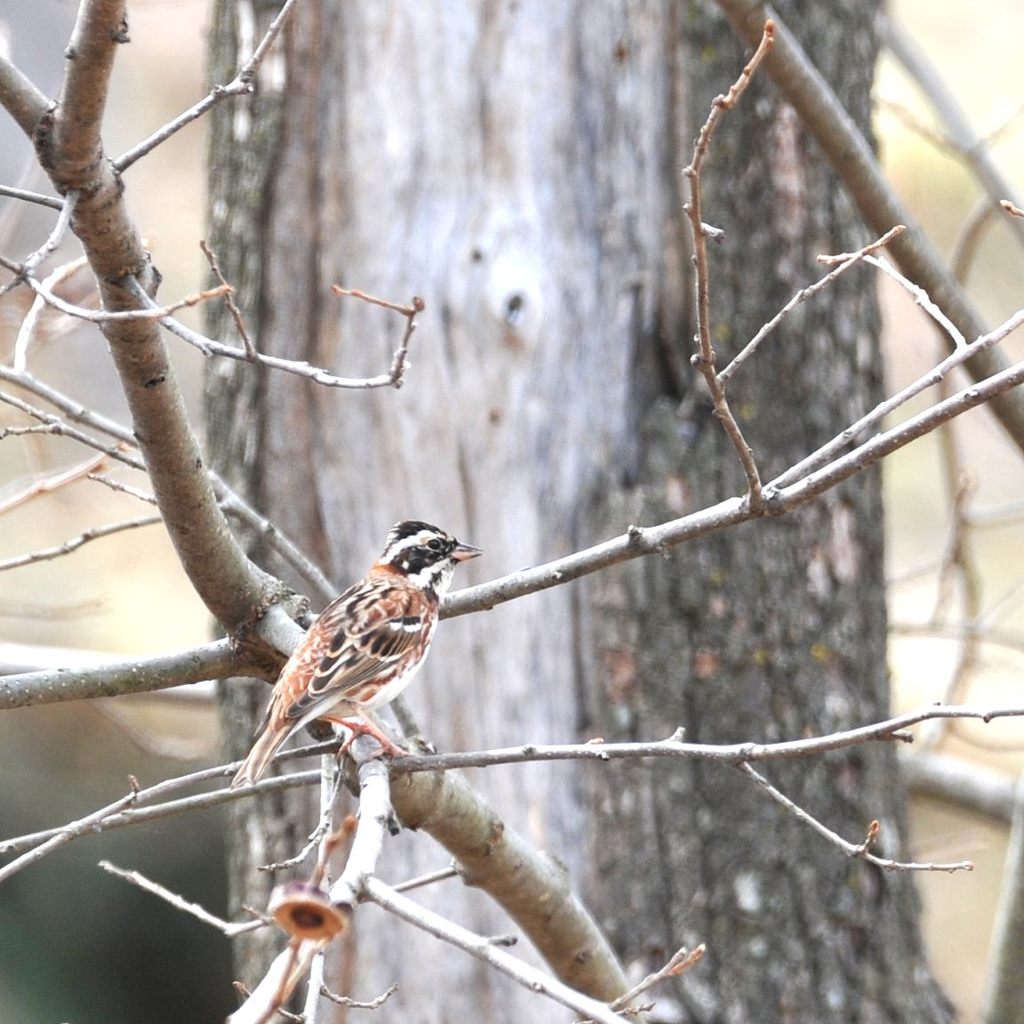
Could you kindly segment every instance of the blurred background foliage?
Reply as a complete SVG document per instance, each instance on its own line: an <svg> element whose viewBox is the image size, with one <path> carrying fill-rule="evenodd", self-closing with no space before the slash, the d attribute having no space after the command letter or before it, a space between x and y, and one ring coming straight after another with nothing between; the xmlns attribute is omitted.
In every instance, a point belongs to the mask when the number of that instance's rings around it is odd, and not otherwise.
<svg viewBox="0 0 1024 1024"><path fill-rule="evenodd" d="M101 858L139 870L216 913L225 911L222 820L214 811L80 839L4 884L0 897L0 1004L10 1021L145 1021L217 1020L232 1006L228 939L95 868ZM217 760L215 712L207 704L141 697L127 700L26 709L0 714L0 836L11 836L70 821L124 794L129 773L144 785ZM160 531L150 526L86 545L71 556L0 573L0 641L144 655L206 640L210 624ZM945 629L922 629L935 616L939 564L950 539L949 473L941 439L932 434L885 463L893 675L900 710L943 699L959 649L954 626L966 617L956 587L944 612ZM977 1019L1006 845L1006 825L935 799L914 799L915 860L975 860L973 874L919 876L935 970L966 1021ZM990 150L1004 171L1024 166L1024 91L1018 49L1024 34L1024 5L898 0L890 14L937 66L980 137L998 131ZM106 130L107 152L121 153L202 95L207 0L147 0L131 4L131 44L120 50ZM899 192L944 253L952 251L981 194L961 158L929 136L938 128L928 105L891 57L878 68L876 128L885 164ZM182 131L125 174L132 208L165 279L161 295L173 299L203 284L203 122ZM1020 702L1024 625L1020 573L1024 510L969 534L978 583L978 609L1009 642L985 644L958 700L979 704ZM0 525L0 559L59 543L98 523L134 517L149 511L132 498L85 480L5 514ZM36 374L123 420L125 411L102 341L93 329L64 324L51 328L31 359ZM76 6L68 0L41 0L0 8L11 54L46 93L55 95ZM953 427L974 510L1005 508L1021 498L1022 462L984 411ZM997 218L984 233L967 276L968 291L990 324L996 324L1024 302L1021 248ZM940 340L906 292L882 278L890 390L924 372L937 358ZM1024 726L1005 723L961 726L942 737L940 750L1012 776L1024 761ZM0 499L21 490L33 476L77 464L83 455L72 443L29 437L0 444ZM0 198L0 249L9 254L31 251L50 229L52 214ZM40 176L31 174L29 145L6 117L0 121L0 181L46 190ZM201 357L172 341L173 356L194 410L198 405ZM27 303L14 295L0 304L0 357L6 359ZM1024 345L1018 337L1007 346L1017 359ZM712 222L715 184L706 184ZM0 426L17 421L0 408Z"/></svg>

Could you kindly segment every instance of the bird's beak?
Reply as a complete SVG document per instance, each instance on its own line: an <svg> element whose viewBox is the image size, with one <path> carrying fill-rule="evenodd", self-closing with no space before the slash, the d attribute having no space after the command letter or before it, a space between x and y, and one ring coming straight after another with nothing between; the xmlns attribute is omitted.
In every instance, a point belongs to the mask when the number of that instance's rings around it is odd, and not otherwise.
<svg viewBox="0 0 1024 1024"><path fill-rule="evenodd" d="M460 543L452 551L450 557L457 562L461 562L469 560L479 556L483 553L482 550L474 546Z"/></svg>

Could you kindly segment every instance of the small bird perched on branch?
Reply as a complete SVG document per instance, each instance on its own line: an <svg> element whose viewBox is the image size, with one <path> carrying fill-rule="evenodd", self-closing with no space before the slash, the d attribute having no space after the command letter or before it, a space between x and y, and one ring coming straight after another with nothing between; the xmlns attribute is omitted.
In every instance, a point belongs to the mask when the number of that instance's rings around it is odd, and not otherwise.
<svg viewBox="0 0 1024 1024"><path fill-rule="evenodd" d="M371 733L391 755L405 753L385 735L370 713L392 701L407 686L427 655L438 619L441 598L448 589L457 564L481 555L480 549L460 542L443 530L418 520L401 521L390 530L383 552L365 577L333 600L319 616L286 663L274 687L265 718L254 745L232 781L231 789L258 780L281 745L297 730L318 718L342 724L355 734ZM345 717L358 714L362 722Z"/></svg>

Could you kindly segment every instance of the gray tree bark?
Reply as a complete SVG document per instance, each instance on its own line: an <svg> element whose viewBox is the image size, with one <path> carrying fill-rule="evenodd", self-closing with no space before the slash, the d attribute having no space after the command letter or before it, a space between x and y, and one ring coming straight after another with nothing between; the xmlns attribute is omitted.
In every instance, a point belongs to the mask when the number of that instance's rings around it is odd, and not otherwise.
<svg viewBox="0 0 1024 1024"><path fill-rule="evenodd" d="M288 30L283 64L265 68L253 115L221 110L212 129L211 236L263 351L368 376L386 366L401 325L384 312L329 296L333 281L403 302L414 292L427 300L402 391L343 393L245 367L218 367L208 393L215 462L343 585L366 570L391 522L409 515L437 522L487 551L465 576L480 579L567 552L638 522L659 521L741 491L742 475L687 366L693 331L680 173L713 95L733 81L744 57L713 7L699 3L542 4L301 4ZM880 480L872 473L787 521L757 524L575 584L442 625L429 663L408 695L426 734L441 750L619 736L659 738L684 725L691 740L779 739L880 718L887 704ZM950 1011L926 972L911 880L847 862L726 768L699 765L519 766L469 776L505 818L567 865L629 965L646 970L684 942L708 942L706 963L674 985L675 1020L947 1021ZM728 233L713 255L714 340L726 357L814 273L813 254L853 248L862 241L854 213L791 113L764 82L756 84L718 136L707 176L705 214ZM786 467L873 404L882 386L872 283L852 275L813 307L804 307L732 385L733 402L767 476ZM556 1020L556 1011L457 954L365 907L332 973L333 986L365 999L398 980L388 1013L409 1022ZM887 851L906 843L901 794L893 752L878 747L772 770L773 781L850 838L879 818ZM794 27L863 126L875 54L869 0L800 13ZM284 803L239 809L232 872L237 901L261 905L268 883L251 865L293 853L312 821L308 806ZM421 894L424 901L483 933L509 930L478 894L450 881ZM444 864L445 854L428 840L407 832L389 844L381 875L395 881ZM212 41L214 80L226 79L242 48L236 4L221 1ZM264 692L231 685L224 705L231 753L243 751ZM268 950L251 944L240 970L251 982Z"/></svg>

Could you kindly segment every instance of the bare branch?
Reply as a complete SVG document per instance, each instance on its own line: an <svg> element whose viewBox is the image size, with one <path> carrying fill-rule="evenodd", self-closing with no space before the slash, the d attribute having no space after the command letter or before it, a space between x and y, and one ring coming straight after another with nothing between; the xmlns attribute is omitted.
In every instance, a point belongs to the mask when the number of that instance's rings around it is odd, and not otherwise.
<svg viewBox="0 0 1024 1024"><path fill-rule="evenodd" d="M898 283L912 295L916 304L920 306L948 335L956 349L965 347L967 343L963 335L956 326L930 298L924 290L906 278L887 262L872 256L866 256L865 261L883 272Z"/></svg>
<svg viewBox="0 0 1024 1024"><path fill-rule="evenodd" d="M50 108L51 102L20 70L5 57L0 54L0 103L9 113L25 134L30 137L38 124ZM39 198L30 198L31 194L21 194L19 190L12 190L5 193L23 199L38 202ZM51 205L61 201L52 199L44 205Z"/></svg>
<svg viewBox="0 0 1024 1024"><path fill-rule="evenodd" d="M288 995L308 972L313 959L323 946L322 942L291 942L274 960L256 988L249 993L244 1003L226 1019L226 1024L267 1024L277 1012L284 1013L279 1008ZM290 1014L285 1014L286 1019L301 1020Z"/></svg>
<svg viewBox="0 0 1024 1024"><path fill-rule="evenodd" d="M330 899L333 905L353 909L364 893L366 881L373 876L380 856L391 816L390 782L388 765L376 757L375 741L367 737L358 737L349 750L358 759L359 785L359 810L358 823L344 869L337 881L330 888ZM367 753L372 754L372 759L366 759Z"/></svg>
<svg viewBox="0 0 1024 1024"><path fill-rule="evenodd" d="M0 516L44 494L51 493L88 476L104 465L109 457L102 453L78 465L35 480L23 490L0 502Z"/></svg>
<svg viewBox="0 0 1024 1024"><path fill-rule="evenodd" d="M670 977L678 977L697 964L702 958L706 949L705 943L701 943L691 950L681 947L662 968L648 975L640 982L613 1002L611 1008L617 1011L625 1010L632 1001L659 982Z"/></svg>
<svg viewBox="0 0 1024 1024"><path fill-rule="evenodd" d="M162 522L162 515L156 514L89 528L56 546L31 551L0 561L0 572L7 571L43 561L50 560L70 554L89 542L130 530L157 524Z"/></svg>
<svg viewBox="0 0 1024 1024"><path fill-rule="evenodd" d="M64 200L18 188L0 184L0 195L47 207L59 211L64 210Z"/></svg>
<svg viewBox="0 0 1024 1024"><path fill-rule="evenodd" d="M193 345L209 357L221 357L254 363L309 379L323 386L344 389L367 390L385 387L400 387L407 349L413 326L411 318L388 373L366 378L341 377L305 361L291 360L225 344L195 331L169 316L148 296L136 281L128 281L125 286L138 302L157 316L158 322L171 333Z"/></svg>
<svg viewBox="0 0 1024 1024"><path fill-rule="evenodd" d="M337 1004L348 1008L373 1010L379 1008L399 987L397 983L393 983L380 995L369 1001L359 1001L347 996L334 993L325 986L321 987L320 994L329 1000Z"/></svg>
<svg viewBox="0 0 1024 1024"><path fill-rule="evenodd" d="M861 858L877 866L888 870L953 872L963 870L972 871L975 865L970 861L940 864L895 861L872 854L869 849L878 833L878 823L873 821L867 839L862 844L853 844L844 839L787 797L749 764L745 762L738 767L777 803L849 856Z"/></svg>
<svg viewBox="0 0 1024 1024"><path fill-rule="evenodd" d="M797 292L776 315L762 326L748 343L718 375L719 382L724 386L731 377L754 353L763 341L787 314L798 305L829 285L848 270L862 261L865 256L886 245L891 239L906 229L903 225L896 225L879 238L853 253L845 253L834 256L818 256L820 262L839 264L817 281Z"/></svg>
<svg viewBox="0 0 1024 1024"><path fill-rule="evenodd" d="M72 700L119 696L130 693L147 692L206 680L253 673L259 667L236 650L226 638L184 651L147 658L134 657L122 661L75 669L64 668L0 676L0 710Z"/></svg>
<svg viewBox="0 0 1024 1024"><path fill-rule="evenodd" d="M458 877L459 873L457 867L453 862L446 867L408 880L393 886L397 892L405 892L452 878Z"/></svg>
<svg viewBox="0 0 1024 1024"><path fill-rule="evenodd" d="M128 41L125 0L83 0L79 7L77 19L66 52L65 73L53 126L52 145L58 153L67 173L74 177L94 174L93 168L102 158L101 128L117 46Z"/></svg>
<svg viewBox="0 0 1024 1024"><path fill-rule="evenodd" d="M971 719L987 723L1002 718L1024 717L1024 706L989 708L934 705L871 724L820 736L768 743L745 742L730 744L693 743L683 741L681 729L666 740L616 743L591 742L577 744L527 745L476 752L433 754L412 754L391 759L390 766L394 773L443 771L538 761L589 760L608 762L625 758L676 758L709 760L734 765L767 761L786 760L834 751L869 742L906 739L905 730L926 721L942 719Z"/></svg>
<svg viewBox="0 0 1024 1024"><path fill-rule="evenodd" d="M990 205L995 205L1002 197L1014 195L1011 184L987 151L988 140L979 138L972 127L956 96L911 36L891 18L882 14L878 21L880 34L893 56L919 88L947 129L949 142L953 149L967 164L989 198ZM1024 244L1024 224L1010 226L1019 243Z"/></svg>
<svg viewBox="0 0 1024 1024"><path fill-rule="evenodd" d="M152 135L112 162L117 171L121 172L186 126L201 117L221 101L229 97L250 94L253 90L253 82L262 63L282 28L297 0L285 0L280 11L271 23L266 33L253 54L230 83L224 86L216 85L206 97L162 127Z"/></svg>
<svg viewBox="0 0 1024 1024"><path fill-rule="evenodd" d="M32 274L60 245L69 228L74 209L80 194L75 190L69 190L66 195L65 200L56 223L43 245L32 253L22 262L19 276L26 278Z"/></svg>
<svg viewBox="0 0 1024 1024"><path fill-rule="evenodd" d="M406 325L398 347L394 354L388 376L395 388L402 386L411 339L416 326L415 317L426 308L422 299L414 296L408 307L375 297L356 289L345 289L338 285L332 285L332 290L336 294L355 298L401 314L406 321Z"/></svg>
<svg viewBox="0 0 1024 1024"><path fill-rule="evenodd" d="M870 228L880 234L894 224L905 224L908 230L890 244L890 252L905 275L926 290L933 302L943 309L965 337L974 338L986 333L983 321L934 248L891 187L874 152L836 96L775 11L770 10L776 26L776 42L764 65L767 71L818 142ZM716 0L740 37L753 47L758 44L769 9L767 4L745 0ZM996 396L991 408L1020 449L1024 450L1024 394L1006 392ZM1007 360L999 353L987 350L975 354L966 365L975 381L997 376L1007 369Z"/></svg>
<svg viewBox="0 0 1024 1024"><path fill-rule="evenodd" d="M227 766L217 766L165 781L141 791L135 807L96 818L86 834L93 834L220 805L253 793L277 793L287 789L319 783L321 777L318 769L263 779L249 787L235 790L222 789L166 801L148 806L139 806L186 787L207 780L224 778L229 772ZM30 849L63 832L65 827L57 827L0 841L0 856ZM320 745L319 749L302 748L278 757L305 757L328 745Z"/></svg>
<svg viewBox="0 0 1024 1024"><path fill-rule="evenodd" d="M28 312L21 323L15 343L13 366L16 371L25 371L27 367L28 352L34 338L37 325L44 311L47 307L47 302L44 294L37 292ZM87 265L86 257L80 257L53 270L43 281L41 287L48 295L59 284ZM14 281L20 281L20 277L15 276Z"/></svg>
<svg viewBox="0 0 1024 1024"><path fill-rule="evenodd" d="M996 331L946 358L941 365L877 408L823 447L765 487L766 505L761 509L748 508L741 498L732 498L686 516L652 527L629 526L625 534L539 566L515 572L481 585L462 589L446 597L441 616L450 617L478 611L585 576L614 564L650 554L662 554L673 546L764 515L787 513L951 419L1024 383L1024 361L976 385L971 386L896 426L872 438L845 455L828 462L828 458L847 445L870 424L928 386L981 347L993 345L1024 323L1024 310L1020 310ZM823 468L807 471L826 462Z"/></svg>
<svg viewBox="0 0 1024 1024"><path fill-rule="evenodd" d="M770 19L765 22L760 43L738 78L725 95L716 96L710 114L699 132L690 165L682 171L690 182L690 201L683 206L690 222L694 248L697 336L699 350L690 361L704 375L714 406L714 414L722 424L738 456L747 479L749 504L754 509L760 508L762 501L760 476L750 447L745 440L726 399L724 387L715 369L716 356L711 340L709 290L706 239L709 232L702 215L701 170L714 132L723 113L735 105L745 90L753 74L771 49L774 39L774 24Z"/></svg>
<svg viewBox="0 0 1024 1024"><path fill-rule="evenodd" d="M130 777L130 791L117 800L83 818L66 825L45 841L0 868L0 882L4 881L26 867L40 860L82 834L92 831L100 821L122 811L137 800L139 791L137 781Z"/></svg>
<svg viewBox="0 0 1024 1024"><path fill-rule="evenodd" d="M156 505L156 499L150 494L132 486L116 480L103 474L93 472L88 474L88 479L101 484L113 491L129 495L147 504Z"/></svg>
<svg viewBox="0 0 1024 1024"><path fill-rule="evenodd" d="M46 304L74 318L97 324L144 320L161 320L169 318L170 314L183 308L190 308L201 303L230 293L231 286L225 285L190 295L163 306L157 304L145 296L145 308L112 311L91 309L68 302L56 295L21 266L12 264L7 260L0 257L0 262L21 273L22 279ZM82 264L77 260L74 269ZM25 368L16 364L17 369Z"/></svg>
<svg viewBox="0 0 1024 1024"><path fill-rule="evenodd" d="M200 247L210 266L212 273L219 283L228 289L225 294L225 304L235 324L249 358L254 359L256 355L256 349L246 329L241 312L234 300L233 295L234 290L225 279L216 256L205 240L200 240Z"/></svg>
<svg viewBox="0 0 1024 1024"><path fill-rule="evenodd" d="M59 418L5 392L0 391L0 402L8 405L39 421L49 432L59 436L65 436L102 453L106 457L122 463L134 469L145 472L145 464L138 457L128 454L124 449L125 441L114 444L106 444L89 435L70 426ZM16 379L18 375L0 366L0 379L4 379L9 372Z"/></svg>
<svg viewBox="0 0 1024 1024"><path fill-rule="evenodd" d="M188 914L213 927L230 938L265 926L265 922L258 919L244 922L229 922L212 914L200 905L188 900L146 877L136 870L127 870L119 867L106 860L101 860L98 865L103 870L165 901L176 909Z"/></svg>
<svg viewBox="0 0 1024 1024"><path fill-rule="evenodd" d="M606 1004L573 989L547 974L511 955L482 937L432 911L422 907L372 876L366 880L366 894L373 902L411 924L461 949L532 991L545 995L549 998L603 1024L622 1024L623 1019Z"/></svg>

